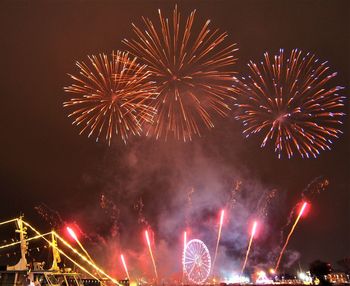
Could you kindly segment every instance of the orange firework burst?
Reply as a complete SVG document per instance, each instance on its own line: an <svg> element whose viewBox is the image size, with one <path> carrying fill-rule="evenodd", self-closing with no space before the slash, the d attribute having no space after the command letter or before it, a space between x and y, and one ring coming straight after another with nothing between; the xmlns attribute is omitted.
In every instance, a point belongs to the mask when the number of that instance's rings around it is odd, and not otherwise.
<svg viewBox="0 0 350 286"><path fill-rule="evenodd" d="M245 128L243 132L247 137L256 133L263 133L263 140L260 147L264 147L269 140L274 141L274 149L280 159L282 153L286 153L290 159L296 150L302 157L317 157L320 150L330 149L332 138L337 138L341 131L337 127L342 124L341 117L345 114L338 109L344 106L344 97L337 94L343 87L330 85L329 81L337 75L337 73L330 73L326 62L320 63L317 58L309 53L305 54L301 51L296 49L292 50L290 56L285 58L283 48L272 60L268 53L264 53L264 60L259 64L250 61L248 65L250 72L250 76L235 80L235 91L239 96L238 111L239 115L235 118L242 121Z"/></svg>
<svg viewBox="0 0 350 286"><path fill-rule="evenodd" d="M230 95L233 73L230 68L236 61L234 54L237 49L235 44L226 44L227 33L221 33L217 30L211 31L208 27L211 21L206 22L200 30L194 31L195 10L191 12L184 25L183 25L176 5L171 20L166 19L158 9L160 25L156 27L150 19L143 18L145 29L141 29L133 24L133 30L138 38L123 41L133 54L146 64L152 74L152 79L157 83L159 95L157 99L153 104L158 113L155 119L155 124L149 129L148 134L153 134L158 138L163 136L167 139L170 133L177 139L190 140L194 134L200 135L200 127L205 126L209 128L214 126L212 118L212 114L218 114L225 117L230 109L226 101L233 96Z"/></svg>
<svg viewBox="0 0 350 286"><path fill-rule="evenodd" d="M69 117L74 117L73 125L81 126L80 134L87 132L89 137L92 135L96 136L96 142L103 136L110 146L113 134L119 135L125 143L130 134L140 134L142 123L151 121L156 111L149 104L155 94L155 86L153 82L149 80L150 73L146 70L144 65L140 65L136 63L136 58L133 59L129 58L128 53L118 51L112 53L112 58L108 59L107 55L89 56L90 64L76 62L79 72L79 76L69 75L75 82L69 86L64 88L66 92L79 95L79 97L72 98L63 104L64 107L70 107L75 110L69 114Z"/></svg>

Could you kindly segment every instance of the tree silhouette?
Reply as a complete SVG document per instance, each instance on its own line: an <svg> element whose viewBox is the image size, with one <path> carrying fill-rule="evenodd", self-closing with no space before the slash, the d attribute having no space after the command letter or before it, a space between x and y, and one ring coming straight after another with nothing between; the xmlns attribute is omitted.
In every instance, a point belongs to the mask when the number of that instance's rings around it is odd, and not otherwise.
<svg viewBox="0 0 350 286"><path fill-rule="evenodd" d="M310 265L310 271L311 275L315 278L318 278L320 282L320 285L331 285L331 283L326 280L326 275L331 273L332 271L331 265L329 263L321 261L322 260L314 260Z"/></svg>
<svg viewBox="0 0 350 286"><path fill-rule="evenodd" d="M350 257L346 257L338 261L337 262L337 263L342 269L344 271L347 273L350 273Z"/></svg>

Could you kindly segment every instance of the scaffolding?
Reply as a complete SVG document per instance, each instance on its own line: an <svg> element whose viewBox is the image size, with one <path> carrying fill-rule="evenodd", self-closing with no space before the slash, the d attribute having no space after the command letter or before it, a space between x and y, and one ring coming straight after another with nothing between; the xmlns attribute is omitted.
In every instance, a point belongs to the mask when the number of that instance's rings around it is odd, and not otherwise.
<svg viewBox="0 0 350 286"><path fill-rule="evenodd" d="M95 263L87 252L82 246L80 242L79 245L82 249L84 253L82 253L74 247L54 230L43 234L29 223L23 219L23 215L22 217L11 219L6 221L0 222L0 226L13 223L16 223L16 231L19 235L20 240L6 244L0 245L0 249L9 248L20 244L21 257L17 264L11 266L7 266L7 271L30 271L26 256L28 249L28 242L35 240L43 240L52 250L52 259L53 261L51 267L48 271L60 273L59 265L61 261L61 255L67 259L74 265L83 272L100 283L100 285L106 285L105 281L110 281L116 285L121 286L119 282ZM71 252L68 253L58 246L58 242L67 248ZM79 258L80 262L75 259L69 254L72 253ZM29 230L35 234L28 238L28 230Z"/></svg>

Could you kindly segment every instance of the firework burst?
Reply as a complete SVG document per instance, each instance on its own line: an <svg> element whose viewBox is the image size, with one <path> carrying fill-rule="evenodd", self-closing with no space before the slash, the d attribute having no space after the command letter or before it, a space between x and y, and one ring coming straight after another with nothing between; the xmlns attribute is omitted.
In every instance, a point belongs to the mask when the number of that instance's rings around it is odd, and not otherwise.
<svg viewBox="0 0 350 286"><path fill-rule="evenodd" d="M200 130L203 125L209 128L215 127L212 118L215 113L225 117L229 110L227 100L232 97L231 90L233 72L229 69L236 62L235 53L237 49L235 44L226 44L227 33L221 33L217 30L211 31L209 27L209 19L198 31L194 31L195 10L191 13L183 25L176 5L171 19L164 18L160 10L158 10L160 25L154 25L150 19L143 18L145 28L141 29L133 24L133 29L137 39L123 41L132 53L145 63L152 74L152 78L157 84L159 95L153 105L158 112L155 119L155 123L146 133L167 139L171 133L176 139L185 140L191 140L193 135L200 135Z"/></svg>
<svg viewBox="0 0 350 286"><path fill-rule="evenodd" d="M243 132L247 137L256 133L263 134L262 148L270 141L273 141L275 151L280 159L283 152L290 158L297 152L302 157L316 157L321 150L329 149L333 138L337 138L341 131L337 128L342 124L341 117L345 114L339 110L344 106L344 96L339 96L338 91L344 87L330 85L330 80L337 76L336 72L330 73L326 62L321 63L315 56L309 53L305 54L297 49L292 50L289 57L285 57L283 48L272 59L266 51L264 59L259 65L251 61L247 64L251 74L247 77L235 78L234 89L239 98L237 119L242 121L245 128Z"/></svg>
<svg viewBox="0 0 350 286"><path fill-rule="evenodd" d="M155 87L153 82L149 80L150 73L146 70L144 65L138 65L135 58L131 59L126 52L117 51L112 53L111 60L104 54L89 56L89 64L82 62L75 62L79 70L79 76L69 75L74 82L70 86L63 88L66 92L78 95L63 104L64 107L68 107L74 109L68 116L75 118L73 124L81 127L80 134L87 132L89 137L92 135L96 136L96 141L103 137L110 145L113 135L119 135L125 143L130 134L140 134L143 122L151 122L156 110L148 104L155 95Z"/></svg>

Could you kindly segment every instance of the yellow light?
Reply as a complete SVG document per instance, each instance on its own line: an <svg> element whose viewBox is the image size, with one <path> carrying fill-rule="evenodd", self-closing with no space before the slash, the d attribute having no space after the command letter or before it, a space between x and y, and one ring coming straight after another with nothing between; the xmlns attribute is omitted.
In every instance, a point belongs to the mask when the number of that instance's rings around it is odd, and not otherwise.
<svg viewBox="0 0 350 286"><path fill-rule="evenodd" d="M76 250L68 243L55 232L53 231L51 232L58 238L68 247L76 254L79 256L86 262L91 266L95 268L95 269L103 274L108 278L112 280L112 281L120 286L121 286L116 280L112 278L107 275L100 269L89 261L86 257L81 254ZM100 282L101 282L99 278L98 278L90 272L84 267L75 261L64 252L60 249L57 246L56 248L60 254L64 255L67 258L74 264L77 266L92 277ZM40 232L33 227L28 223L24 221L23 222L23 223L33 230L33 231L39 235L41 235ZM52 242L45 238L45 237L41 237L52 247L55 247L52 243Z"/></svg>
<svg viewBox="0 0 350 286"><path fill-rule="evenodd" d="M56 233L54 232L56 237L65 245L69 248L83 260L96 270L109 279L114 283L115 283L121 286L121 285L117 280L110 276L106 273L100 268L95 264L89 260L86 256L83 255L79 252L66 241L60 236Z"/></svg>
<svg viewBox="0 0 350 286"><path fill-rule="evenodd" d="M16 218L14 219L9 220L2 222L0 222L0 225L2 225L17 221L19 219Z"/></svg>
<svg viewBox="0 0 350 286"><path fill-rule="evenodd" d="M40 235L42 234L29 238L27 238L26 241L29 241L40 238L47 235L51 234L51 232L47 233ZM0 246L0 250L1 249L9 247L14 246L21 243L21 241L17 241L6 245Z"/></svg>
<svg viewBox="0 0 350 286"><path fill-rule="evenodd" d="M263 271L258 271L257 275L258 273L258 276L266 276L266 273Z"/></svg>
<svg viewBox="0 0 350 286"><path fill-rule="evenodd" d="M53 246L52 242L47 239L43 236L42 237L51 247L55 247L59 253L66 257L69 260L74 264L77 266L86 273L92 277L100 282L101 282L100 280L85 268L81 265L75 261L68 255L60 249L54 245ZM22 222L27 225L30 228L36 233L39 235L40 235L40 232L38 231L33 227L29 224L24 221ZM50 232L50 233L54 233L55 234L54 232Z"/></svg>
<svg viewBox="0 0 350 286"><path fill-rule="evenodd" d="M85 254L91 262L95 264L95 263L87 251L83 246L79 240L77 236L73 230L69 227L66 228L68 232L71 236L77 243L81 249Z"/></svg>

